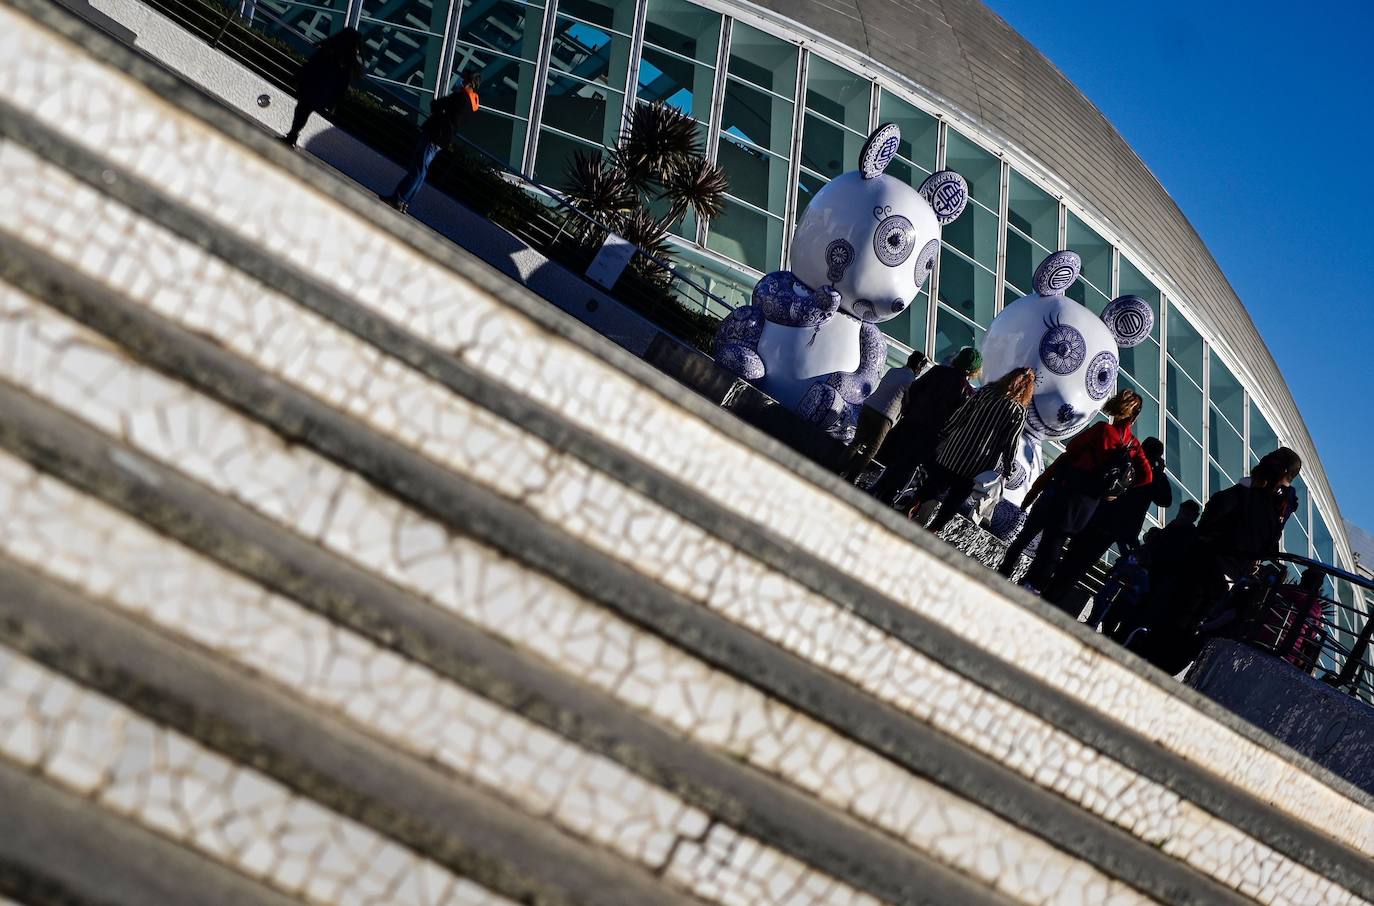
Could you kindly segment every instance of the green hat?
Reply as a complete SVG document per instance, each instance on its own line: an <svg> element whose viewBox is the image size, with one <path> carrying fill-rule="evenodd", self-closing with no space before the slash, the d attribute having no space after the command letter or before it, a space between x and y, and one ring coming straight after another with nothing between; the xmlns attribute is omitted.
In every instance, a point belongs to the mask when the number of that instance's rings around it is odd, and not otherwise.
<svg viewBox="0 0 1374 906"><path fill-rule="evenodd" d="M969 374L974 374L983 367L983 356L978 350L971 346L967 346L960 349L951 362L952 367Z"/></svg>

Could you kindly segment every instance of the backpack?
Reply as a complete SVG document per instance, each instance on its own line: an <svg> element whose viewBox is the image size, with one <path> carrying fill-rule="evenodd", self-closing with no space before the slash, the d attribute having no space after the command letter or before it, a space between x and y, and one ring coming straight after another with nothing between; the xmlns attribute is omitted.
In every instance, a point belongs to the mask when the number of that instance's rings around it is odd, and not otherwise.
<svg viewBox="0 0 1374 906"><path fill-rule="evenodd" d="M1131 454L1132 448L1136 442L1133 437L1128 444L1115 448L1107 453L1105 462L1101 468L1097 477L1097 495L1100 499L1111 500L1121 496L1134 485L1136 476Z"/></svg>

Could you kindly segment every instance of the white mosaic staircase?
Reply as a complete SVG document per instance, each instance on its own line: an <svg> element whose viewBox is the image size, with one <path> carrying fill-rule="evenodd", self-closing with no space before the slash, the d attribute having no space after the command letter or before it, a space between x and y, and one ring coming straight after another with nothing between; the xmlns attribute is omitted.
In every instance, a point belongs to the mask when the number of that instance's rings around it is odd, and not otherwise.
<svg viewBox="0 0 1374 906"><path fill-rule="evenodd" d="M278 144L212 100L41 0L7 0L0 8L0 619L0 902L103 904L943 904L1353 904L1374 902L1371 800L902 523L837 481L709 406L424 230Z"/></svg>

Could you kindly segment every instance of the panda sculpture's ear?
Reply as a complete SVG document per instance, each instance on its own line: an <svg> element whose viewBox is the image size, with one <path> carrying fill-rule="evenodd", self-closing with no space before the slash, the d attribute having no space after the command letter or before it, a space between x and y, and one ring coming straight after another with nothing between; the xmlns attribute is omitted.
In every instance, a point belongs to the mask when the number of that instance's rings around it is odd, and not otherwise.
<svg viewBox="0 0 1374 906"><path fill-rule="evenodd" d="M894 123L885 123L878 126L867 139L859 154L859 169L863 179L872 179L881 176L899 149L901 134L899 126Z"/></svg>
<svg viewBox="0 0 1374 906"><path fill-rule="evenodd" d="M965 208L969 197L968 186L963 177L953 170L941 170L926 178L918 189L919 194L927 200L941 225L947 225L959 217Z"/></svg>
<svg viewBox="0 0 1374 906"><path fill-rule="evenodd" d="M1111 333L1119 347L1130 348L1139 344L1149 337L1154 326L1155 318L1153 310L1147 301L1140 297L1128 294L1120 296L1109 303L1103 312L1101 318Z"/></svg>
<svg viewBox="0 0 1374 906"><path fill-rule="evenodd" d="M1035 270L1032 281L1032 287L1035 292L1045 297L1062 295L1073 283L1079 275L1082 264L1080 256L1071 250L1059 250L1046 257Z"/></svg>

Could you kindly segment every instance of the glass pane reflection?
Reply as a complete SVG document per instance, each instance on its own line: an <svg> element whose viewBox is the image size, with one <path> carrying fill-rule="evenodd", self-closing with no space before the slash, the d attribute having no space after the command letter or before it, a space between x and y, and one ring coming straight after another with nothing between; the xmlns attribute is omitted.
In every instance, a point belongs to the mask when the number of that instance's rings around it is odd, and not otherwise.
<svg viewBox="0 0 1374 906"><path fill-rule="evenodd" d="M850 72L820 57L813 55L809 58L805 103L808 108L849 129L867 136L870 116L872 83L862 76Z"/></svg>
<svg viewBox="0 0 1374 906"><path fill-rule="evenodd" d="M1035 242L1042 249L1041 256L1055 250L1058 242L1059 201L1034 185L1013 169L1009 175L1008 222Z"/></svg>
<svg viewBox="0 0 1374 906"><path fill-rule="evenodd" d="M710 248L760 271L767 272L779 269L781 258L782 234L782 221L746 207L727 197L724 214L710 220L707 244Z"/></svg>
<svg viewBox="0 0 1374 906"><path fill-rule="evenodd" d="M737 22L732 25L728 71L732 75L791 99L795 95L798 53L797 47L743 23Z"/></svg>
<svg viewBox="0 0 1374 906"><path fill-rule="evenodd" d="M940 258L940 274L938 295L941 302L983 327L990 324L996 299L996 281L992 273L960 256L946 247L942 247Z"/></svg>

